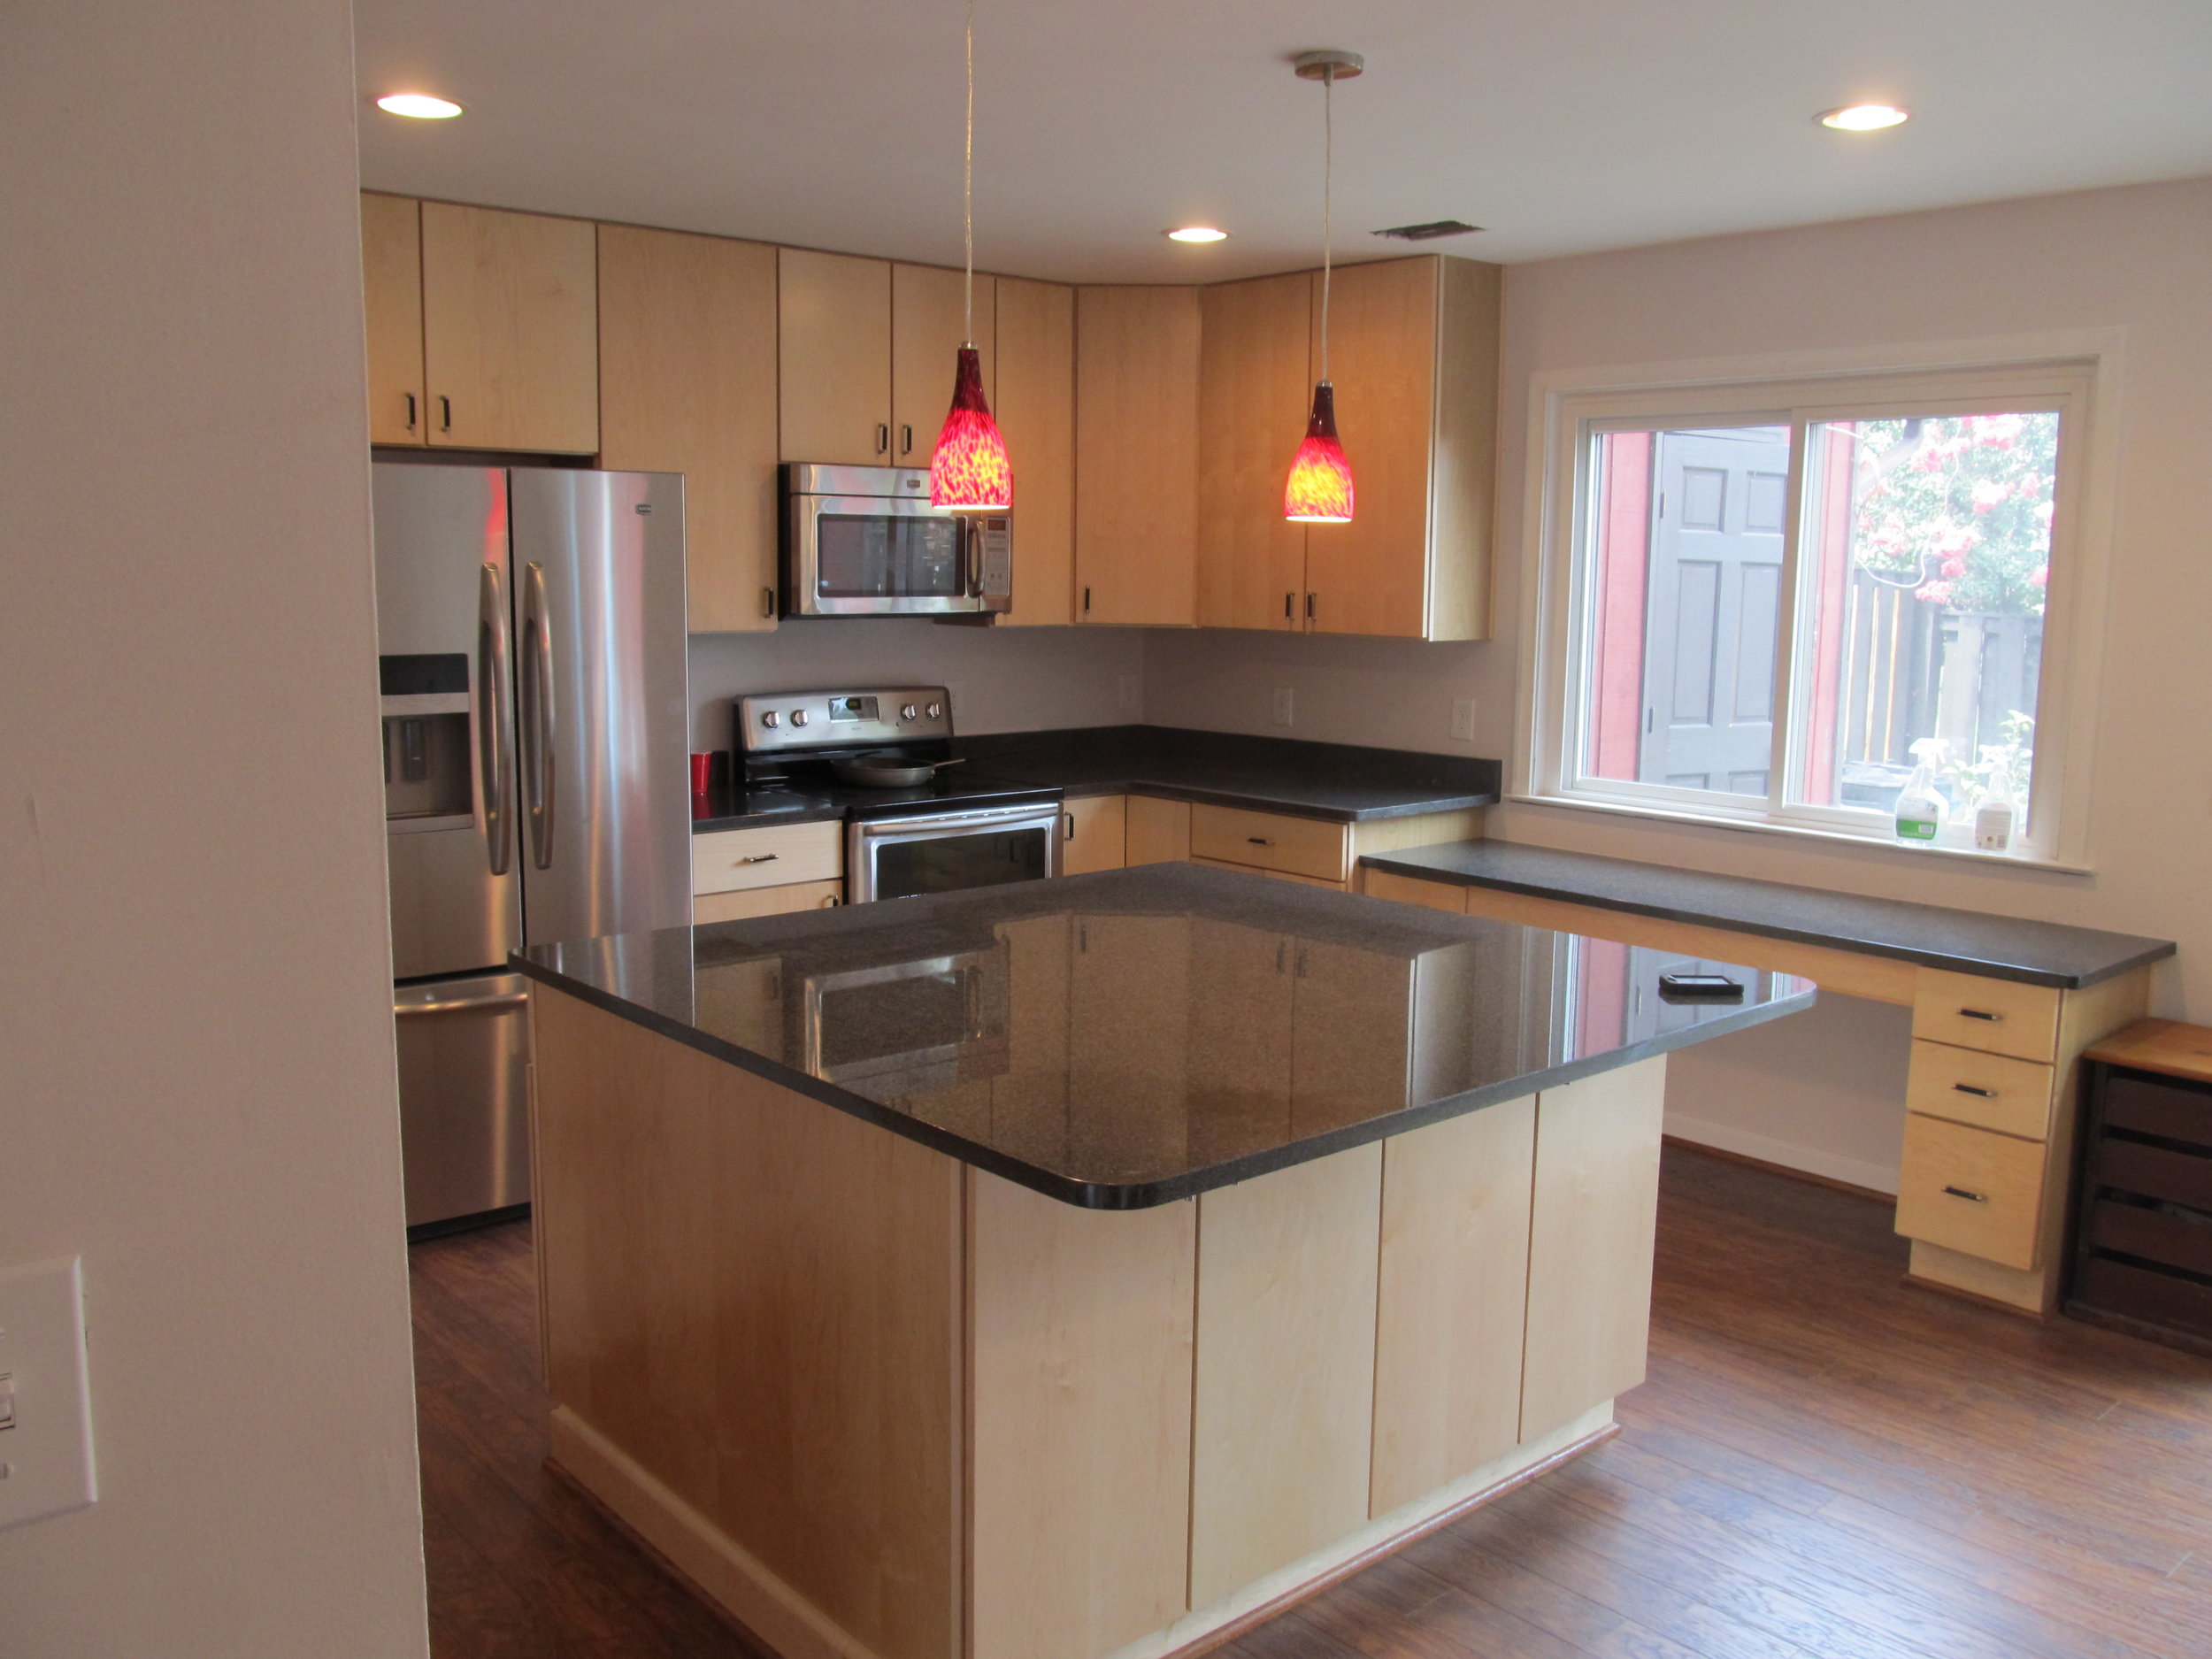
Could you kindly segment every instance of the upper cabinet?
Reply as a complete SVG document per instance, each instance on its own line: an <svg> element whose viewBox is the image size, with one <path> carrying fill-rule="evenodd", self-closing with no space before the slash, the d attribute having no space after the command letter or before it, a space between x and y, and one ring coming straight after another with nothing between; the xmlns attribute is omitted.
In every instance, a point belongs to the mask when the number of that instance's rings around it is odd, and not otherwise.
<svg viewBox="0 0 2212 1659"><path fill-rule="evenodd" d="M885 261L785 248L780 250L780 457L787 461L837 465L891 465L891 265Z"/></svg>
<svg viewBox="0 0 2212 1659"><path fill-rule="evenodd" d="M1086 287L1077 293L1075 547L1079 622L1189 626L1196 623L1197 451L1202 321L1200 289L1183 287Z"/></svg>
<svg viewBox="0 0 2212 1659"><path fill-rule="evenodd" d="M1340 434L1356 477L1356 513L1352 524L1308 526L1306 562L1310 626L1315 631L1441 640L1487 638L1495 453L1501 266L1429 255L1348 267L1335 273L1331 308L1330 364Z"/></svg>
<svg viewBox="0 0 2212 1659"><path fill-rule="evenodd" d="M952 402L958 349L972 340L977 345L986 398L995 407L995 279L980 273L973 279L973 332L967 328L964 273L938 267L894 264L891 286L893 464L902 466L927 466Z"/></svg>
<svg viewBox="0 0 2212 1659"><path fill-rule="evenodd" d="M426 441L434 447L589 454L598 450L596 234L591 222L431 202L421 204L422 318Z"/></svg>
<svg viewBox="0 0 2212 1659"><path fill-rule="evenodd" d="M1008 449L1016 485L1012 610L999 616L998 626L1066 625L1074 620L1074 290L1061 284L1001 278L995 283L995 325L998 365L994 406Z"/></svg>
<svg viewBox="0 0 2212 1659"><path fill-rule="evenodd" d="M787 462L926 466L951 402L957 349L965 341L963 273L848 256L780 249L780 330L782 373L780 455ZM995 279L975 278L975 332L988 397L995 367Z"/></svg>
<svg viewBox="0 0 2212 1659"><path fill-rule="evenodd" d="M603 224L598 232L601 465L612 469L683 472L689 626L693 633L760 631L775 626L778 551L778 250L764 243Z"/></svg>
<svg viewBox="0 0 2212 1659"><path fill-rule="evenodd" d="M1204 290L1199 438L1198 621L1205 626L1285 630L1303 627L1307 529L1282 516L1286 473L1304 433L1313 380L1309 339L1316 280L1302 273L1210 287Z"/></svg>
<svg viewBox="0 0 2212 1659"><path fill-rule="evenodd" d="M376 444L423 444L426 441L422 314L421 204L414 199L364 192L361 203L370 437Z"/></svg>

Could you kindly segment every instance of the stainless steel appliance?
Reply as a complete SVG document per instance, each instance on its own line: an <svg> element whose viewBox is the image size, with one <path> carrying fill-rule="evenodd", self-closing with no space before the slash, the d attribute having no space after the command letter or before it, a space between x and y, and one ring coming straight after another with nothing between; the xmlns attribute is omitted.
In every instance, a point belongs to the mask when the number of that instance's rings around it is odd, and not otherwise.
<svg viewBox="0 0 2212 1659"><path fill-rule="evenodd" d="M916 615L1006 611L1011 605L1010 515L956 513L930 506L927 470L794 464L783 467L783 614L789 616Z"/></svg>
<svg viewBox="0 0 2212 1659"><path fill-rule="evenodd" d="M872 1096L892 1097L925 1093L972 1079L1004 1074L1009 1048L1010 964L1005 942L996 941L898 963L806 972L801 1011L803 1063L811 1074L853 1087L864 1084Z"/></svg>
<svg viewBox="0 0 2212 1659"><path fill-rule="evenodd" d="M773 810L776 802L818 809L825 803L841 807L846 825L847 900L858 902L1047 878L1061 873L1064 791L990 778L968 769L945 769L926 783L909 787L874 787L837 783L831 766L834 757L864 753L937 763L948 759L952 732L949 695L942 686L764 694L736 700L736 727L741 786L753 811Z"/></svg>
<svg viewBox="0 0 2212 1659"><path fill-rule="evenodd" d="M420 1230L527 1203L526 1049L520 982L504 970L514 948L688 922L689 797L682 480L675 475L380 462L373 468L377 589L394 956L408 1225Z"/></svg>

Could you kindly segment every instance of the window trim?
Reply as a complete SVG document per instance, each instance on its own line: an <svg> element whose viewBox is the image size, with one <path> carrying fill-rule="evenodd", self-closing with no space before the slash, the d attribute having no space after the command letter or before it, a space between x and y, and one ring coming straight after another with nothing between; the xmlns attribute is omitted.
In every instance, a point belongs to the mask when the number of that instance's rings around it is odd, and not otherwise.
<svg viewBox="0 0 2212 1659"><path fill-rule="evenodd" d="M1979 861L2088 874L2092 751L2100 684L2116 478L2121 330L2102 329L1975 342L1540 373L1531 378L1526 476L1519 744L1508 798L1518 802L1878 847L1909 858L1933 852ZM1709 794L1634 782L1599 791L1573 784L1581 718L1575 682L1586 631L1573 572L1590 501L1590 433L1675 420L1790 425L1793 449L1782 580L1791 604L1778 636L1789 641L1777 677L1777 751L1795 764L1801 740L1793 670L1805 644L1797 543L1802 524L1803 432L1821 419L1863 418L1882 404L1909 404L1915 413L1996 400L2060 411L2062 428L2051 565L2039 692L2034 834L2007 854L1903 847L1846 810L1786 803L1789 766L1776 767L1768 798L1732 810Z"/></svg>

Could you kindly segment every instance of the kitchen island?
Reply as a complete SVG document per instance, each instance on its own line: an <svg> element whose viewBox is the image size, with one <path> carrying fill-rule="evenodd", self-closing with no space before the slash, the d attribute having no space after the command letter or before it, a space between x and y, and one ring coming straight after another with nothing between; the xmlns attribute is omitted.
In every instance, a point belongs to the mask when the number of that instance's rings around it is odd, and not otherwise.
<svg viewBox="0 0 2212 1659"><path fill-rule="evenodd" d="M1810 1004L1805 981L1741 969L1737 1002L1672 1001L1657 953L1586 950L1578 937L1187 866L1163 866L543 948L521 962L533 979L541 1297L557 1462L788 1659L1137 1659L1202 1647L1607 1436L1613 1398L1643 1376L1665 1051Z"/></svg>

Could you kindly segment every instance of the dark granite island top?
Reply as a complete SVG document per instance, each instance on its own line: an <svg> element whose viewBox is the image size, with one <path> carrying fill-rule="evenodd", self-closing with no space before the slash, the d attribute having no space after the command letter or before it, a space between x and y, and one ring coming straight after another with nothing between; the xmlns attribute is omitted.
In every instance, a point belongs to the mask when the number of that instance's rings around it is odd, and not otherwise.
<svg viewBox="0 0 2212 1659"><path fill-rule="evenodd" d="M1309 1162L1810 1006L1807 981L1743 968L1741 1003L1670 1003L1659 995L1660 952L1588 953L1577 935L1440 913L1190 865L1164 864L963 893L539 947L516 957L528 975L664 1036L1064 1202L1088 1209L1141 1210Z"/></svg>
<svg viewBox="0 0 2212 1659"><path fill-rule="evenodd" d="M1417 879L1484 887L1880 956L1984 978L2078 990L2176 955L2174 941L1931 905L1866 897L1787 884L1677 869L1603 856L1483 839L1372 855L1360 860L1364 866Z"/></svg>

